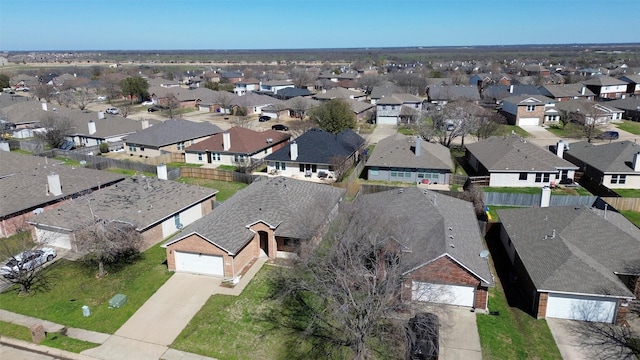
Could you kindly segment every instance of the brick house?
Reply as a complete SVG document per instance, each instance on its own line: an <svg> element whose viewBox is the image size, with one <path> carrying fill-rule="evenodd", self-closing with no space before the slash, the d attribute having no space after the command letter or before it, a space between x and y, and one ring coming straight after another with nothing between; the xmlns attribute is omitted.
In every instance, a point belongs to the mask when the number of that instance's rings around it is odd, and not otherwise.
<svg viewBox="0 0 640 360"><path fill-rule="evenodd" d="M595 94L598 99L612 100L613 99L624 99L627 95L628 82L608 76L601 75L599 76L595 76L590 79L583 82L583 84Z"/></svg>
<svg viewBox="0 0 640 360"><path fill-rule="evenodd" d="M528 301L531 313L538 318L555 318L616 323L622 322L627 314L629 303L637 297L639 288L637 263L640 258L640 230L618 213L601 211L581 206L573 207L541 207L497 210L501 221L500 238L517 278L518 285Z"/></svg>
<svg viewBox="0 0 640 360"><path fill-rule="evenodd" d="M258 257L265 256L271 259L298 256L301 247L306 242L317 238L336 212L345 190L321 184L281 177L258 180L239 192L216 208L208 215L186 228L162 245L167 250L167 261L169 270L204 274L229 278L235 278Z"/></svg>
<svg viewBox="0 0 640 360"><path fill-rule="evenodd" d="M201 218L212 210L218 190L142 176L134 176L111 187L99 190L66 203L50 211L45 210L28 222L35 227L36 239L41 242L74 251L78 251L74 233L95 221L93 215L99 218L124 222L134 225L143 238L143 250L161 241L177 231Z"/></svg>
<svg viewBox="0 0 640 360"><path fill-rule="evenodd" d="M478 309L487 309L487 300L488 288L494 286L493 279L486 256L489 256L483 244L479 226L471 203L434 192L413 187L407 187L362 196L363 208L374 209L393 218L403 226L397 227L397 234L391 235L402 251L400 262L404 278L400 294L403 301L420 301L462 306Z"/></svg>
<svg viewBox="0 0 640 360"><path fill-rule="evenodd" d="M519 126L539 126L546 122L553 122L559 120L559 114L554 108L555 102L553 99L540 95L533 96L529 95L519 95L505 98L502 103L502 112L507 118L508 124Z"/></svg>

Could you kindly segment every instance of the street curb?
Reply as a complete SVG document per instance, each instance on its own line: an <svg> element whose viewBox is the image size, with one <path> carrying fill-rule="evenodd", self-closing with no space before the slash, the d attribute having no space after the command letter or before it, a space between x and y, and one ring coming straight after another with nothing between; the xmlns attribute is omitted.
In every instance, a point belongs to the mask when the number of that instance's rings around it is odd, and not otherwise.
<svg viewBox="0 0 640 360"><path fill-rule="evenodd" d="M95 360L95 358L58 349L36 344L21 340L12 338L6 336L0 335L0 344L18 349L40 354L54 357L63 360Z"/></svg>

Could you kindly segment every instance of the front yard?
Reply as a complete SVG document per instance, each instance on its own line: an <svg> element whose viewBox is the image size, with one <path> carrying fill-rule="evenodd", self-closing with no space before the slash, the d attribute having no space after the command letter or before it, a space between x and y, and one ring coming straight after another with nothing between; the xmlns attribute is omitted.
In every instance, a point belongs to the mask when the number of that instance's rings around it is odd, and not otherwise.
<svg viewBox="0 0 640 360"><path fill-rule="evenodd" d="M621 123L614 123L613 125L622 130L631 133L635 135L640 135L640 122L636 122L627 120L625 120Z"/></svg>
<svg viewBox="0 0 640 360"><path fill-rule="evenodd" d="M134 262L117 267L108 267L109 274L101 279L96 278L97 268L78 261L74 262L61 258L46 269L46 288L33 289L28 295L17 294L17 286L0 294L0 308L10 311L43 319L67 326L107 333L114 333L171 275L165 266L166 251L159 246L154 246L140 255ZM109 309L108 302L113 296L120 293L127 296L127 303L119 309ZM90 306L91 316L85 318L82 313L82 305Z"/></svg>

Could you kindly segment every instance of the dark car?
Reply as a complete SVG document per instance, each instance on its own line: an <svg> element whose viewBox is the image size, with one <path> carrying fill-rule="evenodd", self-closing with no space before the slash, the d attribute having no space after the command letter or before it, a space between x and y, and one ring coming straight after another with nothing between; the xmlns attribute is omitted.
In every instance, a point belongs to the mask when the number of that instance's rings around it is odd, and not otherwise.
<svg viewBox="0 0 640 360"><path fill-rule="evenodd" d="M289 130L288 126L281 124L276 124L276 125L271 126L272 130L287 131Z"/></svg>
<svg viewBox="0 0 640 360"><path fill-rule="evenodd" d="M265 122L271 120L271 117L269 116L264 115L259 117L259 122Z"/></svg>
<svg viewBox="0 0 640 360"><path fill-rule="evenodd" d="M615 131L605 131L597 136L596 138L598 139L609 140L617 140L619 137L619 132Z"/></svg>
<svg viewBox="0 0 640 360"><path fill-rule="evenodd" d="M153 107L149 107L147 111L150 112L154 112L163 110L160 107L156 106L151 106Z"/></svg>
<svg viewBox="0 0 640 360"><path fill-rule="evenodd" d="M408 349L407 359L412 360L437 360L439 356L439 331L440 323L437 315L430 313L417 313L414 317L409 320L407 329Z"/></svg>

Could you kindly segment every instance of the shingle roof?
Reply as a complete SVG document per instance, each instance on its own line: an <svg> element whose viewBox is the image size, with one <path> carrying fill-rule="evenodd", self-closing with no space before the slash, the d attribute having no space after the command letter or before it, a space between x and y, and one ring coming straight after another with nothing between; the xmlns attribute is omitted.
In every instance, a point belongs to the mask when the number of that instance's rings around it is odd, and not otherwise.
<svg viewBox="0 0 640 360"><path fill-rule="evenodd" d="M423 169L432 169L451 170L453 167L453 162L448 148L440 144L428 142L420 138L421 146L421 155L417 156L415 154L416 137L410 137L397 133L379 141L374 149L365 166L392 167L397 167Z"/></svg>
<svg viewBox="0 0 640 360"><path fill-rule="evenodd" d="M403 258L404 271L408 272L430 262L443 255L447 254L456 260L475 274L487 285L492 285L493 279L487 260L479 256L484 249L479 227L472 204L469 202L430 191L411 187L400 190L391 190L362 196L366 208L375 209L395 218L399 225L393 238L409 250Z"/></svg>
<svg viewBox="0 0 640 360"><path fill-rule="evenodd" d="M604 86L617 85L626 85L627 83L628 82L608 76L602 75L598 76L595 76L583 82L586 85Z"/></svg>
<svg viewBox="0 0 640 360"><path fill-rule="evenodd" d="M459 100L480 101L480 96L479 91L477 86L429 86L428 96L430 101L443 100L453 101L455 100Z"/></svg>
<svg viewBox="0 0 640 360"><path fill-rule="evenodd" d="M196 122L180 119L168 120L128 136L124 139L126 144L132 144L143 145L151 147L159 147L213 135L223 131L218 126L207 122Z"/></svg>
<svg viewBox="0 0 640 360"><path fill-rule="evenodd" d="M324 93L320 93L313 96L316 99L321 100L342 99L357 98L367 95L360 91L351 90L343 88L335 88L330 90L329 90Z"/></svg>
<svg viewBox="0 0 640 360"><path fill-rule="evenodd" d="M260 132L241 127L232 127L226 131L230 136L231 147L226 152L223 147L223 132L215 134L209 138L190 146L186 150L187 152L202 151L208 150L223 153L245 154L250 155L260 152L281 142L286 141L290 138L289 134L273 130L268 130ZM271 139L270 143L266 139Z"/></svg>
<svg viewBox="0 0 640 360"><path fill-rule="evenodd" d="M317 128L309 130L294 140L298 145L298 156L296 162L318 164L331 164L333 158L338 157L348 157L355 153L365 142L363 138L350 129L346 129L338 134L333 134ZM290 152L290 143L279 150L267 156L264 160L271 161L291 161Z"/></svg>
<svg viewBox="0 0 640 360"><path fill-rule="evenodd" d="M102 186L106 186L124 179L123 175L102 171L62 165L58 160L19 154L10 152L0 151L0 217L4 217L24 211L28 211L61 200L66 197ZM62 188L62 194L58 196L47 194L48 176L52 173L58 174Z"/></svg>
<svg viewBox="0 0 640 360"><path fill-rule="evenodd" d="M355 114L359 114L367 111L374 108L376 106L368 102L360 101L352 99L348 99L346 100L345 100L348 104L350 108Z"/></svg>
<svg viewBox="0 0 640 360"><path fill-rule="evenodd" d="M614 273L637 273L637 268L634 272L628 267L640 258L640 240L623 231L588 208L584 207L547 207L497 210L502 224L537 289L587 294L633 297L631 292Z"/></svg>
<svg viewBox="0 0 640 360"><path fill-rule="evenodd" d="M97 217L110 220L116 220L130 223L140 230L146 229L186 209L213 197L219 190L141 176L134 176L126 180L108 188L94 192L87 196L78 198L57 208L46 211L31 220L33 224L56 227L69 230L76 230L92 222L92 213Z"/></svg>
<svg viewBox="0 0 640 360"><path fill-rule="evenodd" d="M630 141L619 141L597 145L585 141L572 143L569 150L566 150L567 154L596 169L604 173L623 173L640 175L640 173L633 171L632 165L634 154L640 151L640 145Z"/></svg>
<svg viewBox="0 0 640 360"><path fill-rule="evenodd" d="M508 103L521 104L526 105L530 104L529 99L533 99L539 101L540 104L555 104L557 100L550 98L543 95L533 95L524 94L518 95L508 97L503 99L503 102Z"/></svg>
<svg viewBox="0 0 640 360"><path fill-rule="evenodd" d="M524 94L533 96L541 94L537 86L531 85L488 85L484 90L482 95L484 98L499 99L504 99L514 95L522 95Z"/></svg>
<svg viewBox="0 0 640 360"><path fill-rule="evenodd" d="M378 86L374 86L371 91L370 96L371 99L379 99L386 96L389 96L395 93L402 93L403 91L399 86L392 84L388 84L386 85Z"/></svg>
<svg viewBox="0 0 640 360"><path fill-rule="evenodd" d="M557 172L558 169L578 169L578 167L567 161L558 157L554 154L535 145L518 136L512 135L505 137L493 137L474 143L466 144L467 151L474 155L483 166L491 172L513 172L526 171Z"/></svg>
<svg viewBox="0 0 640 360"><path fill-rule="evenodd" d="M163 246L176 242L189 235L195 233L231 254L237 254L253 237L255 233L247 227L258 222L263 222L275 229L275 236L304 239L314 232L324 223L343 195L345 190L327 185L282 177L258 180L239 192L216 208L209 214L186 228L179 234L168 240Z"/></svg>
<svg viewBox="0 0 640 360"><path fill-rule="evenodd" d="M592 97L595 95L592 91L585 87L581 84L567 84L563 85L544 85L539 87L540 94L554 98L563 98L568 97L572 98L577 97ZM584 91L584 94L581 93Z"/></svg>

